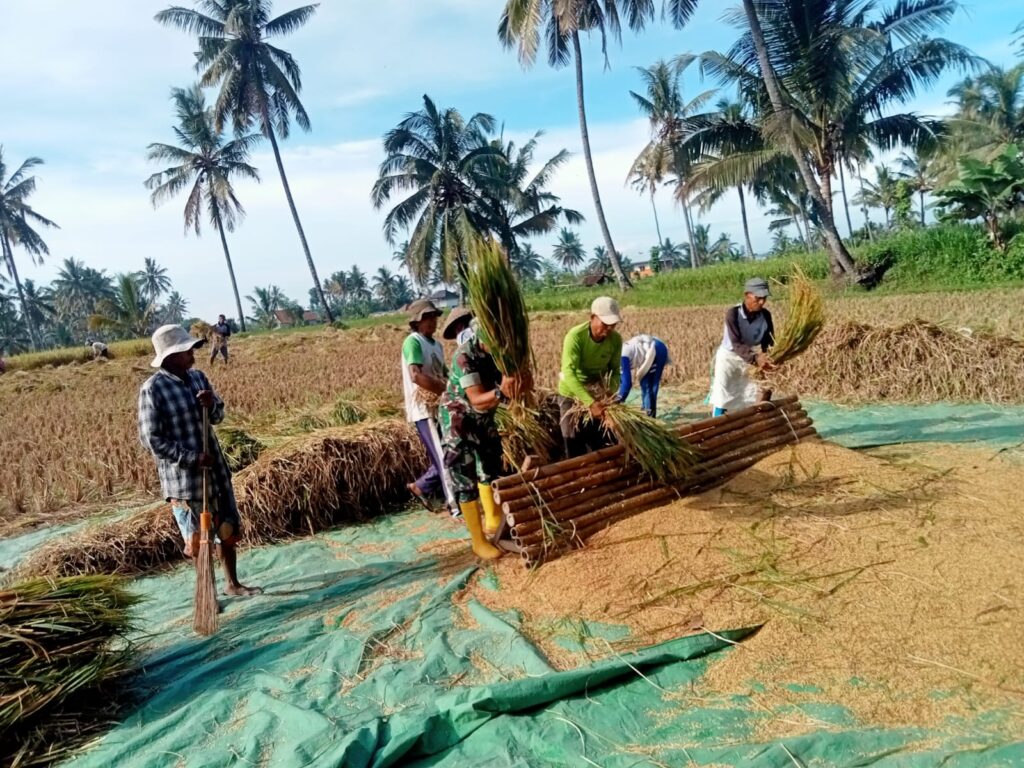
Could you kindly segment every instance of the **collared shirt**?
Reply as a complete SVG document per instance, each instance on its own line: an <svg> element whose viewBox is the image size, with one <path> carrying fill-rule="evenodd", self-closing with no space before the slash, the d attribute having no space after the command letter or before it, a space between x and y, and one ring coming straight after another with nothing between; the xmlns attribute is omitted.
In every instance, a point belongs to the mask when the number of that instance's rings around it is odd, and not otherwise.
<svg viewBox="0 0 1024 768"><path fill-rule="evenodd" d="M202 432L202 412L195 395L200 391L213 389L202 371L189 369L185 381L161 368L141 386L138 404L138 422L140 441L155 457L164 498L185 500L201 503L203 471L198 462L203 447ZM230 473L212 428L208 449L215 461L209 472L210 494L223 498L231 493ZM210 424L218 424L224 419L224 402L214 394L214 406L210 410Z"/></svg>
<svg viewBox="0 0 1024 768"><path fill-rule="evenodd" d="M765 308L750 314L742 303L727 310L721 348L732 352L748 363L754 363L758 351L765 352L774 344L774 327L770 311Z"/></svg>

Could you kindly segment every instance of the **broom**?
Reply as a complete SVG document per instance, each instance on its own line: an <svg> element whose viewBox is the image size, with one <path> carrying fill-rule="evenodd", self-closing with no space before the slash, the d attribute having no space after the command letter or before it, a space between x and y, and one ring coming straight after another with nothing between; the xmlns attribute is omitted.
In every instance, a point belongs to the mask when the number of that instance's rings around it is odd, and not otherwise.
<svg viewBox="0 0 1024 768"><path fill-rule="evenodd" d="M213 563L212 516L208 507L208 468L203 467L203 506L200 518L200 542L199 551L196 556L196 581L194 599L193 629L196 633L204 636L213 634L217 631L218 619L218 607ZM209 447L209 413L207 407L202 407L203 453L208 455Z"/></svg>

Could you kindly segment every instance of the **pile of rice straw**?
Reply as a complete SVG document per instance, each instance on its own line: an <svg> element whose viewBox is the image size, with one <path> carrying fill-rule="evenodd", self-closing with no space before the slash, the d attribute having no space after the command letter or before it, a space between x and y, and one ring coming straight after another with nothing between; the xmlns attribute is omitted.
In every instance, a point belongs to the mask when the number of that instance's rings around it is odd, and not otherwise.
<svg viewBox="0 0 1024 768"><path fill-rule="evenodd" d="M264 451L257 461L236 475L234 485L242 524L244 545L258 545L293 536L314 533L345 522L364 520L383 513L409 496L405 483L425 470L428 458L412 427L403 420L390 419L348 427L336 427L292 438ZM18 565L16 573L23 576L63 576L104 573L137 574L183 559L181 538L166 503L138 510L116 520L87 527L72 534L49 541Z"/></svg>
<svg viewBox="0 0 1024 768"><path fill-rule="evenodd" d="M798 266L794 265L794 271L788 282L789 292L788 308L782 328L776 333L775 342L769 353L774 364L780 365L803 353L814 341L823 328L825 319L823 298L813 283Z"/></svg>
<svg viewBox="0 0 1024 768"><path fill-rule="evenodd" d="M11 766L49 764L67 755L112 713L110 685L129 670L135 653L125 637L130 628L129 609L139 600L127 591L122 579L110 575L55 579L37 579L13 584L0 593L0 763Z"/></svg>
<svg viewBox="0 0 1024 768"><path fill-rule="evenodd" d="M919 320L893 327L849 323L829 326L808 353L771 375L774 382L787 391L799 392L804 396L849 403L875 401L902 402L983 402L1012 404L1024 402L1024 379L1021 375L1021 361L1024 357L1024 341L943 327L926 321Z"/></svg>

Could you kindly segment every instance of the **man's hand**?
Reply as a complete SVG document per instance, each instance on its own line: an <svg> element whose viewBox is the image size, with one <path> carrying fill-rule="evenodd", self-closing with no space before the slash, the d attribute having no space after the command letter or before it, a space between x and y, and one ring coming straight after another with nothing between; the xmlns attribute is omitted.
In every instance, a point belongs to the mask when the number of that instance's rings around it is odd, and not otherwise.
<svg viewBox="0 0 1024 768"><path fill-rule="evenodd" d="M522 390L522 382L521 378L517 373L503 377L499 387L501 391L507 398L512 399L518 398Z"/></svg>
<svg viewBox="0 0 1024 768"><path fill-rule="evenodd" d="M214 394L211 390L203 390L198 392L196 396L197 401L202 408L211 409L215 406Z"/></svg>
<svg viewBox="0 0 1024 768"><path fill-rule="evenodd" d="M777 367L767 353L761 352L756 355L755 359L755 363L758 368L762 370L769 371L773 370Z"/></svg>
<svg viewBox="0 0 1024 768"><path fill-rule="evenodd" d="M602 420L605 414L606 406L602 402L596 401L589 406L589 411L592 418L596 420Z"/></svg>
<svg viewBox="0 0 1024 768"><path fill-rule="evenodd" d="M198 466L202 468L212 468L215 463L214 457L210 454L204 453L200 453L197 462Z"/></svg>

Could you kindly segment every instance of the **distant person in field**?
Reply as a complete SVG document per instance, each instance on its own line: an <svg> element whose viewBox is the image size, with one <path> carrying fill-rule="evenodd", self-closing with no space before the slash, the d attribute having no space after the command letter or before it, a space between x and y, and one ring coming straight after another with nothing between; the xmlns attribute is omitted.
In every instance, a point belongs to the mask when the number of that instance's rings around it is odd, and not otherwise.
<svg viewBox="0 0 1024 768"><path fill-rule="evenodd" d="M763 370L770 370L774 367L766 351L774 344L774 327L771 313L765 306L770 293L767 281L762 278L752 278L745 283L743 301L726 312L723 339L716 353L712 384L709 400L715 416L723 415L729 411L750 406L761 399L760 388L750 377L750 367L755 366Z"/></svg>
<svg viewBox="0 0 1024 768"><path fill-rule="evenodd" d="M238 579L236 545L240 539L241 523L231 483L231 474L212 428L209 435L209 453L203 453L202 408L208 408L210 425L220 423L224 417L224 402L215 394L204 373L193 368L195 361L194 350L206 342L202 339L196 339L178 325L165 325L156 330L152 338L155 354L151 366L160 369L141 386L138 404L138 423L141 442L155 457L164 499L168 501L184 542L184 554L193 558L199 550L199 516L203 503L203 469L208 470L208 506L213 517L218 549L227 583L225 591L230 595L251 595L260 593L260 589L243 585Z"/></svg>
<svg viewBox="0 0 1024 768"><path fill-rule="evenodd" d="M455 517L459 514L457 505L444 471L443 456L437 420L440 399L445 390L447 376L443 345L434 338L442 312L430 300L420 299L409 305L409 321L410 333L402 344L401 367L405 408L407 420L414 425L430 459L430 466L419 478L407 486L414 497L431 510L430 497L442 492L446 498L450 514Z"/></svg>
<svg viewBox="0 0 1024 768"><path fill-rule="evenodd" d="M445 464L464 520L471 535L473 552L482 559L495 559L502 553L487 540L497 533L500 522L490 483L502 473L502 444L495 417L498 406L508 401L516 386L516 377L502 377L474 320L454 355L440 411Z"/></svg>
<svg viewBox="0 0 1024 768"><path fill-rule="evenodd" d="M107 345L102 342L88 338L85 345L91 349L93 361L101 358L106 359L110 359L110 354Z"/></svg>
<svg viewBox="0 0 1024 768"><path fill-rule="evenodd" d="M621 356L621 382L618 393L618 399L624 402L630 394L635 377L641 391L641 402L643 410L652 417L657 416L657 402L660 384L666 366L671 364L667 345L662 340L650 335L642 334L631 338L623 344Z"/></svg>
<svg viewBox="0 0 1024 768"><path fill-rule="evenodd" d="M575 457L609 445L609 438L601 424L605 407L602 400L620 389L622 340L616 328L622 320L618 303L610 297L599 297L593 301L588 321L572 328L564 338L559 383L560 425L567 456ZM591 420L577 426L568 413L578 401L590 409Z"/></svg>
<svg viewBox="0 0 1024 768"><path fill-rule="evenodd" d="M213 342L211 347L210 364L213 364L218 353L222 355L225 364L229 362L228 340L232 332L230 324L227 321L225 315L222 314L218 316L218 322L211 327L213 338Z"/></svg>
<svg viewBox="0 0 1024 768"><path fill-rule="evenodd" d="M470 327L470 324L473 319L473 315L472 311L465 307L460 306L452 310L448 318L442 335L445 340L453 340L460 345L473 336L473 332Z"/></svg>

